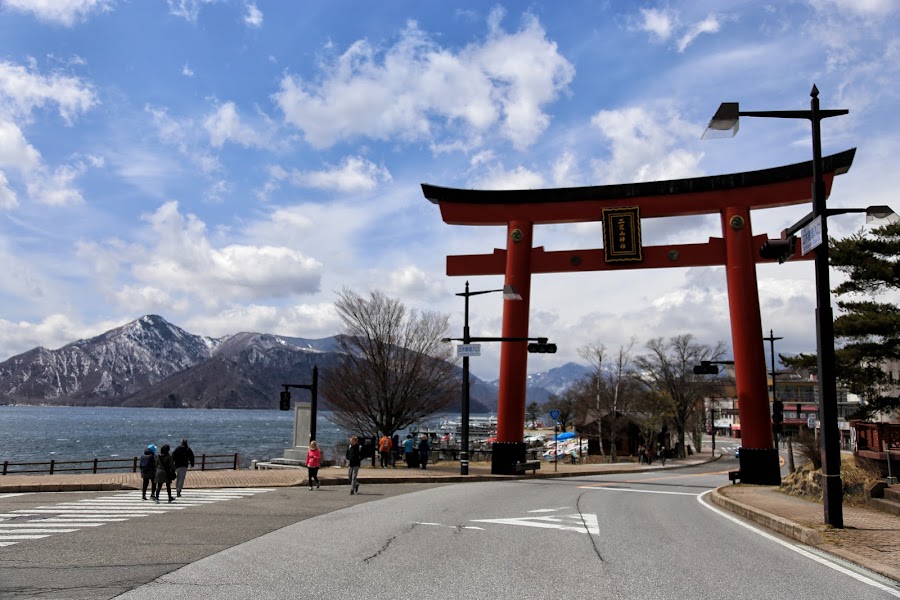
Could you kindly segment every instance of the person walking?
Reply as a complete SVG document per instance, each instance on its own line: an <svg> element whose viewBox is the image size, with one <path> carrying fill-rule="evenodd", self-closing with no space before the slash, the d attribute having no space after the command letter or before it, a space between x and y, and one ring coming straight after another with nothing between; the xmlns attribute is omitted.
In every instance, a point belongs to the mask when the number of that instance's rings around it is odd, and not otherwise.
<svg viewBox="0 0 900 600"><path fill-rule="evenodd" d="M379 451L381 468L387 468L390 464L391 460L390 455L391 457L392 439L385 433L381 438L379 442Z"/></svg>
<svg viewBox="0 0 900 600"><path fill-rule="evenodd" d="M413 458L415 447L415 442L412 435L408 434L406 439L403 444L404 452L404 458L408 468L413 468Z"/></svg>
<svg viewBox="0 0 900 600"><path fill-rule="evenodd" d="M195 459L194 454L188 444L186 437L177 448L173 451L172 456L176 473L176 491L177 497L181 497L181 495L185 480L187 471L189 466L193 469Z"/></svg>
<svg viewBox="0 0 900 600"><path fill-rule="evenodd" d="M427 436L423 434L419 442L418 447L418 451L419 455L420 465L422 469L426 469L428 461L429 456L430 446Z"/></svg>
<svg viewBox="0 0 900 600"><path fill-rule="evenodd" d="M308 477L309 491L313 491L313 481L315 481L316 489L320 488L320 483L317 475L319 470L322 458L322 453L315 440L311 440L308 453L307 452L306 464L308 471Z"/></svg>
<svg viewBox="0 0 900 600"><path fill-rule="evenodd" d="M359 485L358 480L358 475L361 463L361 450L357 436L350 437L350 444L346 452L346 456L348 463L348 474L351 487L350 494L353 495L357 493Z"/></svg>
<svg viewBox="0 0 900 600"><path fill-rule="evenodd" d="M152 496L156 503L159 503L159 496L163 483L165 483L169 503L173 503L175 499L171 493L171 481L176 478L174 462L169 452L171 447L166 444L159 449L159 455L156 461L156 470L153 493Z"/></svg>
<svg viewBox="0 0 900 600"><path fill-rule="evenodd" d="M394 434L392 438L392 443L391 464L393 468L396 468L396 462L400 459L400 455L402 451L400 444L400 439L398 434Z"/></svg>
<svg viewBox="0 0 900 600"><path fill-rule="evenodd" d="M152 499L154 492L154 482L156 467L156 446L151 444L145 449L140 461L140 468L142 480L142 500L147 500L146 492L149 484Z"/></svg>

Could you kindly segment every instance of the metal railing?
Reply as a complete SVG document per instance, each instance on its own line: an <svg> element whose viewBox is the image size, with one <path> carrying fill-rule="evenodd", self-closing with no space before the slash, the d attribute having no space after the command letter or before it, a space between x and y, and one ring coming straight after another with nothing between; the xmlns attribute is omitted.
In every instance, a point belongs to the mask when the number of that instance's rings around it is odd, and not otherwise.
<svg viewBox="0 0 900 600"><path fill-rule="evenodd" d="M0 475L25 474L55 474L63 472L90 472L95 474L101 471L122 471L139 472L139 457L128 459L94 459L67 461L52 460L44 462L19 462L3 461ZM239 454L202 454L195 458L195 468L202 470L237 470L239 466Z"/></svg>

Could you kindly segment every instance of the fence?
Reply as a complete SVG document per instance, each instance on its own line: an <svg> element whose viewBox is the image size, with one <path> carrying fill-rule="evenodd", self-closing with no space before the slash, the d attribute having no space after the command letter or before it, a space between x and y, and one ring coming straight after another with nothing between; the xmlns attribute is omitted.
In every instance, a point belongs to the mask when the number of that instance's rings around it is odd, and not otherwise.
<svg viewBox="0 0 900 600"><path fill-rule="evenodd" d="M139 468L139 458L135 457L131 459L96 459L68 461L61 461L51 460L47 462L16 462L4 461L0 475L17 474L53 474L63 472L86 472L97 473L101 471L111 471L115 470L137 472ZM239 454L203 454L195 458L195 466L202 470L219 470L230 469L237 470L239 466ZM27 467L23 469L19 467Z"/></svg>

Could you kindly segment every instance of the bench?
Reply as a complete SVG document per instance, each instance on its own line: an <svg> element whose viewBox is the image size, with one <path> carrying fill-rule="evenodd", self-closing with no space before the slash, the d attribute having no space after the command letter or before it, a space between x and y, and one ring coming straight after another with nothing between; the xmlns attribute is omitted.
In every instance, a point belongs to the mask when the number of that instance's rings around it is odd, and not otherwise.
<svg viewBox="0 0 900 600"><path fill-rule="evenodd" d="M741 476L740 474L740 470L736 470L734 471L729 471L728 476L729 480L734 484L740 481Z"/></svg>
<svg viewBox="0 0 900 600"><path fill-rule="evenodd" d="M540 461L534 460L529 460L524 462L516 462L515 467L516 473L520 474L530 470L535 473L537 469L540 469Z"/></svg>

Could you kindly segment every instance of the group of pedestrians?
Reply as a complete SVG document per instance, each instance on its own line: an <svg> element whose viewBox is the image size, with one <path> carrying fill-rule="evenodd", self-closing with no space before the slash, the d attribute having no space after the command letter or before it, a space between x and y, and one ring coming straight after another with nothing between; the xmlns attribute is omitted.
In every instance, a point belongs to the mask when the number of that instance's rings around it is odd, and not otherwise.
<svg viewBox="0 0 900 600"><path fill-rule="evenodd" d="M408 467L412 468L414 463L421 468L426 470L430 451L430 445L426 436L422 435L417 445L412 435L408 435L403 444L404 454ZM362 460L362 450L358 436L352 436L345 455L348 466L348 476L350 484L350 495L358 494L359 484L358 475ZM381 459L381 467L395 466L396 454L400 447L399 436L395 435L393 440L385 434L379 442L379 451ZM313 490L313 480L319 488L317 474L321 458L321 453L316 446L316 441L311 441L310 446L310 451L307 456L307 465L309 472L309 489Z"/></svg>
<svg viewBox="0 0 900 600"><path fill-rule="evenodd" d="M158 503L163 484L165 485L169 503L175 502L175 498L171 492L171 482L175 480L177 497L181 497L188 468L194 466L195 458L187 439L183 439L178 447L170 454L170 445L164 444L158 450L155 444L149 444L140 460L140 467L142 479L142 499L147 501L147 487L151 489L150 499Z"/></svg>

